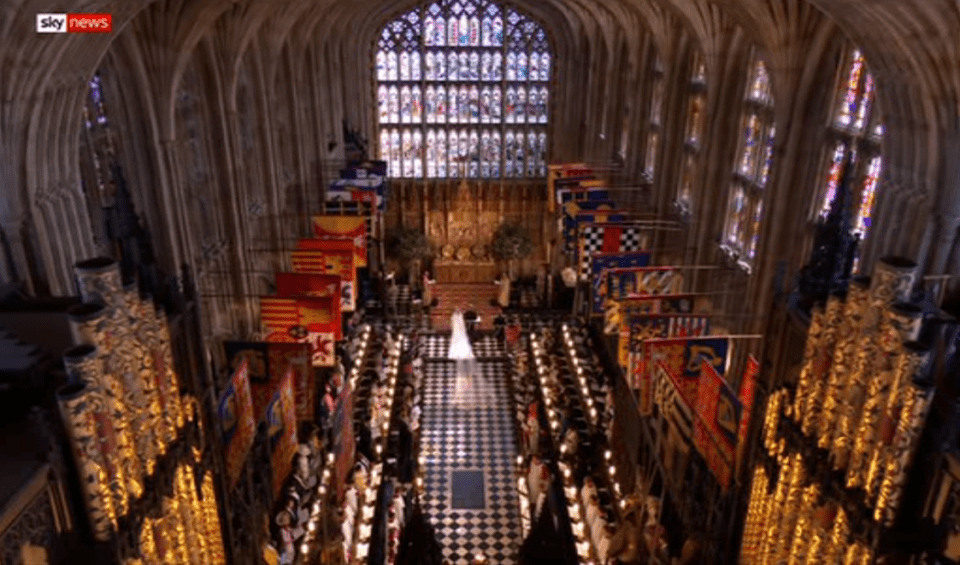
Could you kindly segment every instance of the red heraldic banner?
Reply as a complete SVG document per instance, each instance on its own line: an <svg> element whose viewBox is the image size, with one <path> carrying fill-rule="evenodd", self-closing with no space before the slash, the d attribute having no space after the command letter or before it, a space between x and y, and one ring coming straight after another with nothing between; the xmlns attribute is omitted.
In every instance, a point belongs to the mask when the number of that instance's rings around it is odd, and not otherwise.
<svg viewBox="0 0 960 565"><path fill-rule="evenodd" d="M243 359L237 367L226 389L220 399L218 410L221 426L221 435L226 453L226 462L228 481L231 488L235 485L238 478L247 454L253 443L255 432L255 423L248 377L249 365L247 360Z"/></svg>
<svg viewBox="0 0 960 565"><path fill-rule="evenodd" d="M300 296L324 298L340 296L341 278L337 275L290 273L279 273L275 274L277 296L284 297L295 297Z"/></svg>
<svg viewBox="0 0 960 565"><path fill-rule="evenodd" d="M289 368L293 373L293 379L296 418L300 421L315 421L316 392L314 372L311 361L311 352L309 344L291 343L269 343L269 351L271 372L275 375L272 381L279 384Z"/></svg>
<svg viewBox="0 0 960 565"><path fill-rule="evenodd" d="M637 379L633 385L639 392L639 408L642 415L648 416L652 414L652 372L659 362L668 374L675 378L683 372L684 359L683 359L685 340L671 339L651 339L643 342L640 354L634 355L635 366L633 372Z"/></svg>
<svg viewBox="0 0 960 565"><path fill-rule="evenodd" d="M327 215L313 217L313 227L316 238L322 240L351 241L355 255L355 267L367 267L367 241L366 224L367 218L363 216L348 216Z"/></svg>
<svg viewBox="0 0 960 565"><path fill-rule="evenodd" d="M295 298L261 297L261 320L266 336L265 341L276 343L309 343L312 351L312 366L334 366L335 362L334 344L341 334L339 316L335 316L332 298Z"/></svg>
<svg viewBox="0 0 960 565"><path fill-rule="evenodd" d="M298 243L298 249L292 252L292 269L294 273L338 275L341 280L341 311L346 312L355 311L356 303L355 283L356 279L355 256L352 242L346 241L310 239L301 239Z"/></svg>
<svg viewBox="0 0 960 565"><path fill-rule="evenodd" d="M756 381L759 374L760 367L759 362L753 355L749 355L740 385L739 396L742 407L742 413L738 433L737 465L738 469L742 469L745 448L751 419L756 387Z"/></svg>
<svg viewBox="0 0 960 565"><path fill-rule="evenodd" d="M294 374L291 368L281 381L280 386L267 408L266 419L271 455L272 483L275 498L279 495L283 485L292 468L293 457L297 449L297 434L296 429L297 423L294 396Z"/></svg>
<svg viewBox="0 0 960 565"><path fill-rule="evenodd" d="M639 391L639 408L642 415L650 415L652 406L651 389L651 370L659 361L677 382L681 393L688 404L693 405L696 399L702 364L706 360L721 376L725 371L729 345L729 338L712 336L662 339L649 339L643 342L641 354L635 356L634 374L638 376L635 386Z"/></svg>
<svg viewBox="0 0 960 565"><path fill-rule="evenodd" d="M697 386L696 417L694 436L694 444L705 459L709 467L724 488L729 486L733 473L737 434L739 426L740 412L739 404L723 378L709 363L700 363L701 375Z"/></svg>

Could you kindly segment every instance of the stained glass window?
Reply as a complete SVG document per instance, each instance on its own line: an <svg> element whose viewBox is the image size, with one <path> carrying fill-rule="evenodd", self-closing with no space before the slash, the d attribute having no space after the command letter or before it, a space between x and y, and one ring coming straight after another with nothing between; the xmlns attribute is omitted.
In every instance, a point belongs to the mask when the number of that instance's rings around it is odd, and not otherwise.
<svg viewBox="0 0 960 565"><path fill-rule="evenodd" d="M829 209L831 203L835 197L836 193L843 171L844 160L847 147L845 143L839 142L835 144L828 168L825 196L821 206L821 214L826 214Z"/></svg>
<svg viewBox="0 0 960 565"><path fill-rule="evenodd" d="M875 82L861 51L852 48L844 59L844 64L838 77L835 109L830 122L832 133L836 140L825 157L824 184L819 192L823 196L816 207L821 215L827 214L845 170L845 160L848 153L852 156L854 178L850 179L855 216L852 230L865 239L871 227L877 189L883 168L883 160L880 151L885 128L875 107Z"/></svg>
<svg viewBox="0 0 960 565"><path fill-rule="evenodd" d="M686 102L687 106L685 129L684 159L679 185L677 189L675 201L683 213L689 213L692 207L691 202L693 187L697 170L696 163L703 131L706 98L705 94L706 82L706 70L703 59L703 55L699 52L692 52L691 59L690 84ZM662 84L655 86L654 94L656 106L653 110L659 123L659 115L662 110L659 106L662 102Z"/></svg>
<svg viewBox="0 0 960 565"><path fill-rule="evenodd" d="M876 190L879 180L883 163L883 159L879 156L875 156L870 161L863 180L860 198L854 230L862 236L866 234L871 225L872 215L875 203L876 195Z"/></svg>
<svg viewBox="0 0 960 565"><path fill-rule="evenodd" d="M862 84L865 62L863 55L859 50L855 50L852 55L849 68L846 74L846 80L839 92L840 97L835 120L836 125L840 127L850 127L854 115L858 115L861 98Z"/></svg>
<svg viewBox="0 0 960 565"><path fill-rule="evenodd" d="M756 256L762 224L764 190L768 182L773 164L776 131L773 121L773 100L770 77L765 62L754 56L746 86L743 124L740 136L738 157L734 169L734 176L731 188L724 242L724 246L741 264L749 268Z"/></svg>
<svg viewBox="0 0 960 565"><path fill-rule="evenodd" d="M664 91L664 81L661 79L654 84L652 98L651 102L650 117L651 122L655 124L660 124L662 114L662 110Z"/></svg>
<svg viewBox="0 0 960 565"><path fill-rule="evenodd" d="M688 120L687 141L693 145L698 145L702 134L703 118L703 112L704 96L701 94L696 94L690 97L688 116Z"/></svg>
<svg viewBox="0 0 960 565"><path fill-rule="evenodd" d="M646 150L645 163L645 173L651 180L655 170L660 138L658 132L652 132L648 137Z"/></svg>
<svg viewBox="0 0 960 565"><path fill-rule="evenodd" d="M653 181L660 141L660 130L664 91L664 84L662 63L659 57L654 53L650 62L650 74L652 86L648 118L648 132L646 142L644 162L644 173L649 181Z"/></svg>
<svg viewBox="0 0 960 565"><path fill-rule="evenodd" d="M751 100L762 103L769 103L772 97L770 86L769 74L763 61L758 61L755 67L753 79L751 85L749 96Z"/></svg>
<svg viewBox="0 0 960 565"><path fill-rule="evenodd" d="M545 176L551 51L544 28L516 10L485 0L443 0L422 5L383 27L375 57L377 81L376 98L380 128L380 157L388 161L391 176L414 178L472 177L477 178L528 178Z"/></svg>

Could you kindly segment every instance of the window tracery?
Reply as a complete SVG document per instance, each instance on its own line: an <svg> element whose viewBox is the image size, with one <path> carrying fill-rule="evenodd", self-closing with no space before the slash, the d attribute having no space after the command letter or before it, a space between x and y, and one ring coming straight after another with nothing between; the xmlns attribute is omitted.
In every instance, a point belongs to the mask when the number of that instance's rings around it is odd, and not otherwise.
<svg viewBox="0 0 960 565"><path fill-rule="evenodd" d="M853 48L846 57L842 71L838 79L835 109L831 118L830 126L836 141L825 157L825 182L820 193L822 197L818 210L821 215L826 214L835 195L844 170L844 157L848 151L854 160L854 178L851 182L854 207L853 231L863 239L867 237L872 223L877 189L883 166L880 143L885 132L885 127L875 106L875 82L861 51Z"/></svg>
<svg viewBox="0 0 960 565"><path fill-rule="evenodd" d="M684 155L680 183L676 195L676 203L681 212L686 215L691 212L692 187L696 178L698 158L703 131L704 118L706 99L705 93L706 85L706 72L703 56L700 52L694 52L692 56L685 128L685 141L683 149Z"/></svg>
<svg viewBox="0 0 960 565"><path fill-rule="evenodd" d="M651 64L652 68L651 79L652 85L648 121L648 129L645 152L644 165L644 174L651 183L654 177L660 141L660 133L664 92L663 67L659 57L655 53Z"/></svg>
<svg viewBox="0 0 960 565"><path fill-rule="evenodd" d="M746 89L744 105L744 115L737 161L735 165L728 209L727 222L722 244L744 267L749 268L756 256L763 217L763 199L773 163L773 151L776 133L773 112L773 99L769 74L764 61L754 56Z"/></svg>
<svg viewBox="0 0 960 565"><path fill-rule="evenodd" d="M551 51L544 28L511 8L486 0L442 0L424 5L398 17L383 28L375 55L380 158L387 160L390 176L412 178L532 178L545 176Z"/></svg>

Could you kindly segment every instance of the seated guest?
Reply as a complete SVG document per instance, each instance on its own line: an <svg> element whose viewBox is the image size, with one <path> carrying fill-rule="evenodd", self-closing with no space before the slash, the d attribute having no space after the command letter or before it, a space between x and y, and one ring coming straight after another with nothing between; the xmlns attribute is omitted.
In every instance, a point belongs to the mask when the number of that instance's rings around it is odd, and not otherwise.
<svg viewBox="0 0 960 565"><path fill-rule="evenodd" d="M500 342L504 342L505 336L505 332L506 322L504 317L502 314L498 314L494 319L493 324L494 322L495 336L496 340Z"/></svg>
<svg viewBox="0 0 960 565"><path fill-rule="evenodd" d="M598 511L596 520L594 524L594 528L591 530L590 535L593 546L599 550L599 549L602 544L603 539L609 526L609 522L605 518L603 511Z"/></svg>
<svg viewBox="0 0 960 565"><path fill-rule="evenodd" d="M581 493L582 503L585 509L591 499L597 498L597 490L594 483L593 478L588 476L584 479Z"/></svg>
<svg viewBox="0 0 960 565"><path fill-rule="evenodd" d="M531 521L535 520L536 513L535 511L539 498L542 487L542 479L545 468L538 455L534 455L531 460L527 478L528 495L531 509Z"/></svg>
<svg viewBox="0 0 960 565"><path fill-rule="evenodd" d="M567 429L562 445L567 457L570 458L575 458L577 451L579 438L576 429L572 427Z"/></svg>
<svg viewBox="0 0 960 565"><path fill-rule="evenodd" d="M586 523L590 531L591 537L604 525L601 516L600 517L601 511L599 507L599 500L595 495L589 502L586 508Z"/></svg>

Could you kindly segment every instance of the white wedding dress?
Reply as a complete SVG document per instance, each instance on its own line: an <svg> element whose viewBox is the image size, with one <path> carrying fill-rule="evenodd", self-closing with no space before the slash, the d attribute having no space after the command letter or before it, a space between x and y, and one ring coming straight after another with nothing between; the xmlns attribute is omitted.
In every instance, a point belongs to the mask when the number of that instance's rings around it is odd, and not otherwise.
<svg viewBox="0 0 960 565"><path fill-rule="evenodd" d="M460 405L467 404L472 382L475 365L475 358L472 347L467 334L465 322L463 314L457 309L451 317L451 328L452 332L448 352L448 358L454 360L456 364L456 377L454 391L454 403Z"/></svg>

